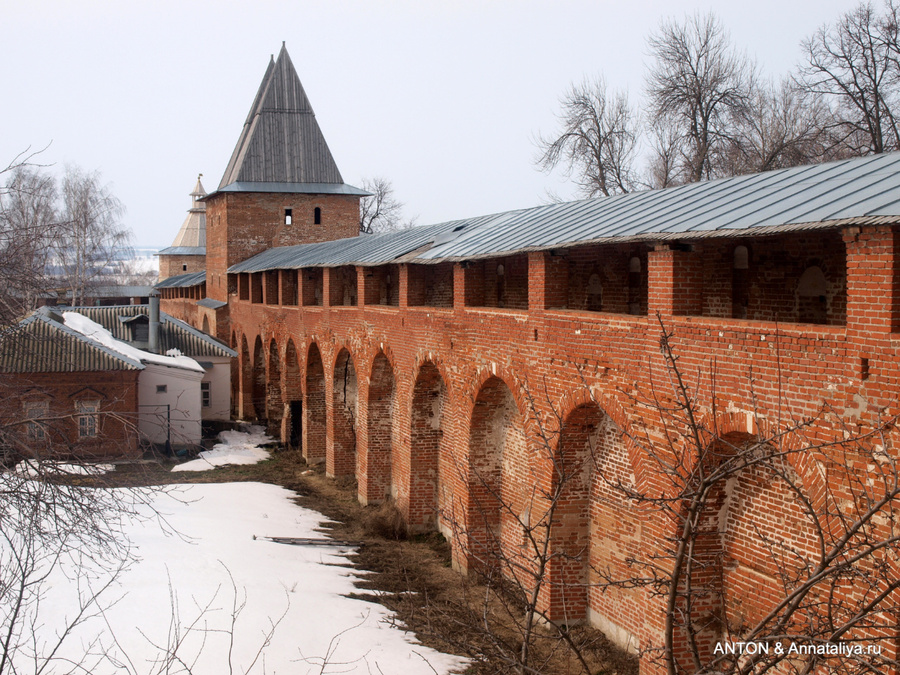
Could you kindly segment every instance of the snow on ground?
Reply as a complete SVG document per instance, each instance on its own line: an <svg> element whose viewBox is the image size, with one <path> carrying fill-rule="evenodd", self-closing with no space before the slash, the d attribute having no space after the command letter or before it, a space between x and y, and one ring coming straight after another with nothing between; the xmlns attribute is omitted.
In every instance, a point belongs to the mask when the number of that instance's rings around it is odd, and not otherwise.
<svg viewBox="0 0 900 675"><path fill-rule="evenodd" d="M264 641L270 622L285 614L263 656L251 672L274 674L346 673L400 675L448 673L465 666L461 658L442 654L416 643L411 635L389 625L391 614L382 606L343 596L354 592L359 573L347 567L347 547L280 544L264 537L325 538L316 530L324 516L290 502L292 493L280 487L253 483L183 485L180 502L159 494L153 501L179 535L163 530L155 519L129 525L127 530L141 561L121 575L119 593L125 596L105 613L118 638L117 657L130 660L134 674L156 672L150 662L160 654L149 644L166 645L171 627L180 623L181 634L199 616L193 632L189 631L178 654L190 664L199 650L193 673L232 673L229 664L229 633L233 634L232 672L243 673ZM43 629L51 633L74 608L75 583L69 570L69 579L57 574L42 615ZM98 618L81 627L77 639L68 643L65 656L81 658L89 638L105 628ZM234 593L229 574L237 588L238 606L246 594L246 604L231 630ZM117 672L112 666L90 664L89 671L95 675ZM173 625L173 604L179 617Z"/></svg>
<svg viewBox="0 0 900 675"><path fill-rule="evenodd" d="M219 434L220 443L216 444L211 450L200 452L197 459L179 464L172 468L172 472L185 471L204 471L225 465L254 464L269 458L269 452L258 446L272 443L273 439L266 435L264 427L254 425L249 427L249 432L233 431L224 431Z"/></svg>
<svg viewBox="0 0 900 675"><path fill-rule="evenodd" d="M56 462L25 460L20 462L15 466L14 471L21 476L30 477L46 476L51 474L64 475L91 475L95 476L102 475L115 470L114 466L110 464L71 464Z"/></svg>

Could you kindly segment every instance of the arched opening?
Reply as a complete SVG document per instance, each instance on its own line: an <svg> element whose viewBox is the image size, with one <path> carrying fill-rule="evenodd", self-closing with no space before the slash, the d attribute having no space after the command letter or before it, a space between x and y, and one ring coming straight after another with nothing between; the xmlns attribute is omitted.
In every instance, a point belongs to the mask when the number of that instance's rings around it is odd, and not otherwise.
<svg viewBox="0 0 900 675"><path fill-rule="evenodd" d="M241 351L240 374L238 414L241 419L248 420L252 419L253 414L252 401L253 363L249 351L246 335L243 335L241 339Z"/></svg>
<svg viewBox="0 0 900 675"><path fill-rule="evenodd" d="M394 398L394 378L391 364L381 351L374 359L369 384L367 407L367 436L365 466L361 456L357 471L357 479L359 483L359 495L362 502L368 504L377 504L392 495L393 420L392 409Z"/></svg>
<svg viewBox="0 0 900 675"><path fill-rule="evenodd" d="M468 506L466 524L468 535L466 555L468 565L483 569L495 568L502 557L505 561L504 568L510 570L517 566L530 567L532 558L520 522L528 523L535 495L535 486L525 442L522 416L508 387L500 378L492 377L481 388L474 403L469 439Z"/></svg>
<svg viewBox="0 0 900 675"><path fill-rule="evenodd" d="M799 322L821 324L827 323L827 279L820 266L810 266L803 273L799 280L797 288L798 316Z"/></svg>
<svg viewBox="0 0 900 675"><path fill-rule="evenodd" d="M279 440L282 436L282 419L284 415L284 404L282 398L281 371L281 363L279 349L276 342L273 338L269 343L266 391L266 416L268 433Z"/></svg>
<svg viewBox="0 0 900 675"><path fill-rule="evenodd" d="M203 316L202 325L202 331L207 334L210 334L210 326L208 317L205 315Z"/></svg>
<svg viewBox="0 0 900 675"><path fill-rule="evenodd" d="M320 207L314 207L314 225L320 225L322 221L322 212Z"/></svg>
<svg viewBox="0 0 900 675"><path fill-rule="evenodd" d="M282 441L292 448L299 448L302 444L302 429L303 405L302 382L298 355L293 340L289 338L285 352L284 373L284 391L286 402L286 420L285 429Z"/></svg>
<svg viewBox="0 0 900 675"><path fill-rule="evenodd" d="M553 509L549 568L548 573L550 579L565 582L546 585L541 599L550 620L571 623L586 620L588 613L588 575L591 551L590 521L591 481L595 456L603 451L604 432L615 431L615 426L596 404L587 404L576 408L566 418L560 431L552 468L551 485L548 502Z"/></svg>
<svg viewBox="0 0 900 675"><path fill-rule="evenodd" d="M266 418L266 372L265 355L261 339L258 335L255 342L252 369L252 410L254 417L257 421L264 422Z"/></svg>
<svg viewBox="0 0 900 675"><path fill-rule="evenodd" d="M335 362L333 381L333 427L331 437L333 450L326 459L326 473L335 477L355 474L356 464L356 422L358 418L357 399L357 376L350 353L345 349L341 349Z"/></svg>
<svg viewBox="0 0 900 675"><path fill-rule="evenodd" d="M410 494L407 498L408 526L411 531L428 531L436 528L438 509L451 500L452 496L442 494L443 483L441 479L440 450L443 437L443 419L446 390L445 384L437 367L432 362L425 362L420 369L413 389L410 434Z"/></svg>
<svg viewBox="0 0 900 675"><path fill-rule="evenodd" d="M309 348L306 367L304 404L303 408L302 443L304 457L310 464L322 462L326 456L326 394L324 366L320 352L316 344L312 343Z"/></svg>

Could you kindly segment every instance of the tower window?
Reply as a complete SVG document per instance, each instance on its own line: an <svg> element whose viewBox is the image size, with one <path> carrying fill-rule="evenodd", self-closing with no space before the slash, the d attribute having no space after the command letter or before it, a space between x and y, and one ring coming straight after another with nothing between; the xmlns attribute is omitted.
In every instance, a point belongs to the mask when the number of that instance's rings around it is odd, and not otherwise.
<svg viewBox="0 0 900 675"><path fill-rule="evenodd" d="M321 224L321 208L319 207L315 207L314 212L314 224L318 225Z"/></svg>
<svg viewBox="0 0 900 675"><path fill-rule="evenodd" d="M287 207L284 211L284 224L287 225L291 225L292 223L292 209Z"/></svg>
<svg viewBox="0 0 900 675"><path fill-rule="evenodd" d="M187 264L183 264L182 267L182 269L185 273L187 270Z"/></svg>

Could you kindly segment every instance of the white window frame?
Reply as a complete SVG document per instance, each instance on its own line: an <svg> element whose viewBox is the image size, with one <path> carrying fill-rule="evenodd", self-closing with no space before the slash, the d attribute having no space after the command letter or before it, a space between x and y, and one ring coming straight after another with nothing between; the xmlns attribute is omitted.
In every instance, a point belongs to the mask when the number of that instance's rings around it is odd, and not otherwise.
<svg viewBox="0 0 900 675"><path fill-rule="evenodd" d="M75 402L78 425L78 436L80 439L97 437L98 433L98 416L100 404L100 400L94 400L84 399Z"/></svg>

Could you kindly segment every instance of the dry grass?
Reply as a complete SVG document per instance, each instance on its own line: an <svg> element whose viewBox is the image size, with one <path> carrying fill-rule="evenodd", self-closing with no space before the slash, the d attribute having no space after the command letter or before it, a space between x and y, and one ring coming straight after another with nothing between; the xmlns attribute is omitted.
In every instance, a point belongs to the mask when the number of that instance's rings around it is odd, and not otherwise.
<svg viewBox="0 0 900 675"><path fill-rule="evenodd" d="M472 664L465 672L470 675L491 675L516 672L500 655L497 644L515 645L516 633L507 602L451 569L449 546L439 533L410 537L397 510L390 502L377 507L362 507L357 503L355 482L346 479L336 480L325 478L322 465L308 467L297 451L276 452L272 459L255 465L223 467L203 472L171 472L172 462L121 465L103 480L105 485L138 486L184 483L254 481L280 485L296 492L296 503L318 511L333 521L328 527L335 538L358 543L352 562L369 573L359 584L358 596L385 605L395 613L398 625L415 633L421 642L437 649L470 657ZM572 637L582 645L593 675L637 674L637 660L612 646L600 632L587 628L572 628ZM549 630L536 646L540 673L567 675L584 672L559 641L551 637L556 633ZM98 479L81 479L87 483Z"/></svg>

